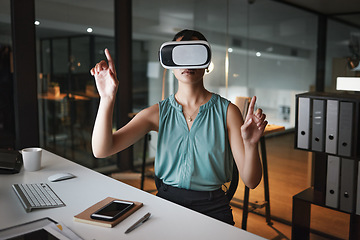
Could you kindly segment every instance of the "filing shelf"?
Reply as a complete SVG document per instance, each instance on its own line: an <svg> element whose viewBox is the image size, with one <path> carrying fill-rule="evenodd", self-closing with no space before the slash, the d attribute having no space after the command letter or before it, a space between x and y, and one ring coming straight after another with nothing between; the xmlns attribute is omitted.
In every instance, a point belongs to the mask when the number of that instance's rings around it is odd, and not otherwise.
<svg viewBox="0 0 360 240"><path fill-rule="evenodd" d="M309 239L310 227L311 204L337 211L344 212L350 215L349 239L360 239L360 216L356 214L356 183L354 184L353 191L354 196L353 198L352 211L348 212L343 211L338 208L329 207L325 204L326 198L327 170L327 159L329 155L349 159L355 161L355 179L357 180L358 161L360 160L360 130L359 126L360 112L360 95L350 94L327 93L313 92L310 92L296 95L296 104L297 108L296 115L296 121L295 148L300 150L311 151L314 155L314 166L313 170L314 182L314 186L303 191L293 196L292 229L292 239ZM338 142L336 145L335 153L331 153L325 148L326 140L326 109L326 100L338 100L340 109L340 102L349 102L353 103L352 126L349 126L352 134L349 154L340 154ZM312 141L315 141L315 136L311 136L312 130L312 119L317 113L313 115L312 105L315 100L324 100L324 112L322 118L324 125L322 128L322 145L320 150L313 148ZM298 134L304 134L299 127L299 115L298 111L299 105L299 98L310 98L309 113L308 132L309 136L307 144L302 142L299 148L298 138ZM336 114L340 115L340 111Z"/></svg>

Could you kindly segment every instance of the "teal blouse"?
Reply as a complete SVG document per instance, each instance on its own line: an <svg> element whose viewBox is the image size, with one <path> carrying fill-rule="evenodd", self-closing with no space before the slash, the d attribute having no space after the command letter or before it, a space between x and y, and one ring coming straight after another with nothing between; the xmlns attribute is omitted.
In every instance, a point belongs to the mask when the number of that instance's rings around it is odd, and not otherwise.
<svg viewBox="0 0 360 240"><path fill-rule="evenodd" d="M199 108L199 112L196 117L190 130L189 130L184 116L182 111L182 107L175 99L174 94L159 103L159 124L157 150L155 161L155 174L166 184L180 188L202 191L210 191L215 190L221 187L223 183L230 181L232 176L233 160L228 137L226 119L227 109L230 102L213 92L211 99Z"/></svg>

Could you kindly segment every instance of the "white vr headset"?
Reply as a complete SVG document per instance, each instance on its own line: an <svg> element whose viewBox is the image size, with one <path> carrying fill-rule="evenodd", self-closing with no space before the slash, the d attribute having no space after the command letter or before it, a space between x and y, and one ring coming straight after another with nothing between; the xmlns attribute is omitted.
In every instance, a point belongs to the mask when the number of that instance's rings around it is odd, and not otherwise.
<svg viewBox="0 0 360 240"><path fill-rule="evenodd" d="M160 62L163 67L167 69L203 69L208 67L211 61L211 52L210 45L206 41L202 41L178 41L166 42L161 45L159 53Z"/></svg>

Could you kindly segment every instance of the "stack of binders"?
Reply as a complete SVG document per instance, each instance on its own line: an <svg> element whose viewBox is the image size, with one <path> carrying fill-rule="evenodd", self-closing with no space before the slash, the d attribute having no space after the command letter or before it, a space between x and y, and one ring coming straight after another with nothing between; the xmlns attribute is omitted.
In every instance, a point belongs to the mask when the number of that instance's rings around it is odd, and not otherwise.
<svg viewBox="0 0 360 240"><path fill-rule="evenodd" d="M352 147L354 120L354 102L344 102L336 100L314 99L306 97L298 97L298 106L297 143L297 148L306 150L322 152L349 157L351 157L353 147Z"/></svg>
<svg viewBox="0 0 360 240"><path fill-rule="evenodd" d="M356 186L355 165L356 161L352 159L342 158L336 156L328 155L327 178L327 182L325 200L325 205L345 212L352 213L354 209L353 205L354 199L356 196L354 189ZM359 208L355 210L360 216ZM357 197L357 200L360 200L360 197ZM359 205L359 203L356 204Z"/></svg>
<svg viewBox="0 0 360 240"><path fill-rule="evenodd" d="M360 173L360 163L358 165L360 149L358 150L360 135L359 125L360 111L360 98L335 94L319 94L308 93L297 95L297 99L296 148L316 152L323 152L327 154L327 176L325 199L326 206L346 212L360 214Z"/></svg>

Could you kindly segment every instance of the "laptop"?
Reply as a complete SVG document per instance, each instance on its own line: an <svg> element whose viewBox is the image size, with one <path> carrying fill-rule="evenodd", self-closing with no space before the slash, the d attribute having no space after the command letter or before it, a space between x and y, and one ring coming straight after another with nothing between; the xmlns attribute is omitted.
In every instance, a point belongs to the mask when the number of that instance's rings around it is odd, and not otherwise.
<svg viewBox="0 0 360 240"><path fill-rule="evenodd" d="M14 150L0 149L0 174L12 174L19 173L21 169L23 163L22 158L22 156L20 152Z"/></svg>

